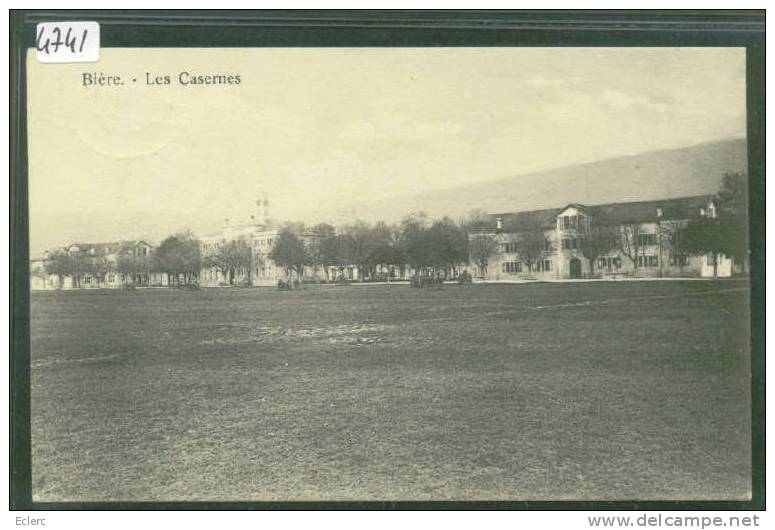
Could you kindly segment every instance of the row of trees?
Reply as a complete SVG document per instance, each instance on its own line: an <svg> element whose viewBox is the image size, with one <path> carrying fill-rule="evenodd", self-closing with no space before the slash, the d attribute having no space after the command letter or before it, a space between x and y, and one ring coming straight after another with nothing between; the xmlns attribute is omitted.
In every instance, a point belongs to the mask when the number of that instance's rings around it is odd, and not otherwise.
<svg viewBox="0 0 775 530"><path fill-rule="evenodd" d="M298 225L284 227L280 232L271 252L269 258L299 279L303 277L305 268L322 269L327 280L331 282L330 269L338 270L337 276L341 275L346 267L353 266L357 268L359 277L375 279L381 267L397 267L403 273L407 264L417 273L453 275L461 264L467 263L469 254L467 221L458 223L448 218L432 222L423 214L408 216L400 224L390 225L383 222L372 224L360 221L345 227L337 232L332 225L323 224L314 226L309 230L315 237L303 237L304 229Z"/></svg>

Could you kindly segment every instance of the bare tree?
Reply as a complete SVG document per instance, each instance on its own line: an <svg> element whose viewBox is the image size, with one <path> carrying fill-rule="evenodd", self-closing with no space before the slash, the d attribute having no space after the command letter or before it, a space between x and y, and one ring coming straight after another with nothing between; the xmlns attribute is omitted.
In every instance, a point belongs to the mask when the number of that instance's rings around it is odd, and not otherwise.
<svg viewBox="0 0 775 530"><path fill-rule="evenodd" d="M547 240L544 227L538 220L530 220L521 222L510 222L505 226L504 231L517 234L516 250L519 257L527 266L529 272L533 272L533 267L541 258L544 252L547 248Z"/></svg>
<svg viewBox="0 0 775 530"><path fill-rule="evenodd" d="M311 261L308 250L303 240L290 228L284 228L280 232L274 243L273 247L268 257L278 265L284 268L289 278L294 272L299 283L301 283L304 273L305 266L311 265Z"/></svg>
<svg viewBox="0 0 775 530"><path fill-rule="evenodd" d="M58 288L61 289L63 285L65 276L74 276L74 263L70 255L65 250L59 250L50 253L45 263L44 268L45 272L48 274L57 276L58 282Z"/></svg>
<svg viewBox="0 0 775 530"><path fill-rule="evenodd" d="M678 265L681 272L685 264L684 258L687 253L686 231L687 227L685 221L677 221L662 221L660 224L659 235L660 265L662 265L664 256L664 249L668 249L671 261L674 265Z"/></svg>
<svg viewBox="0 0 775 530"><path fill-rule="evenodd" d="M242 269L249 269L251 262L251 250L249 244L243 239L222 242L218 247L216 251L205 256L203 261L207 267L212 267L218 269L227 280L230 286L234 284L234 277L237 270Z"/></svg>
<svg viewBox="0 0 775 530"><path fill-rule="evenodd" d="M582 255L589 261L590 275L594 275L595 262L603 255L618 247L619 231L616 227L603 225L589 225L580 241L580 250Z"/></svg>
<svg viewBox="0 0 775 530"><path fill-rule="evenodd" d="M489 260L496 252L498 244L494 237L489 234L472 234L469 238L469 250L471 259L477 267L481 276L484 277L487 275L487 271Z"/></svg>
<svg viewBox="0 0 775 530"><path fill-rule="evenodd" d="M640 223L634 222L628 222L621 225L619 232L619 250L630 259L634 266L636 274L638 271L638 263L637 259L640 251L640 236L642 232Z"/></svg>
<svg viewBox="0 0 775 530"><path fill-rule="evenodd" d="M85 271L91 274L95 279L97 283L97 287L99 288L105 280L109 272L114 271L114 266L105 256L100 256L88 262L85 267Z"/></svg>
<svg viewBox="0 0 775 530"><path fill-rule="evenodd" d="M529 272L533 272L533 267L540 259L547 246L547 240L544 229L540 224L536 223L525 226L523 230L519 232L519 239L517 243L517 253L522 261L527 265Z"/></svg>

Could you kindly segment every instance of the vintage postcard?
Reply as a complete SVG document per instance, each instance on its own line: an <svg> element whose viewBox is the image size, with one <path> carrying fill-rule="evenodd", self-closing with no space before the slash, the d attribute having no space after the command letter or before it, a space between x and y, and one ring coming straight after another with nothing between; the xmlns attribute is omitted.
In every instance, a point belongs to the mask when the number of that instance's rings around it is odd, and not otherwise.
<svg viewBox="0 0 775 530"><path fill-rule="evenodd" d="M421 48L102 48L95 62L45 62L45 42L27 54L30 262L30 374L32 497L35 502L224 501L581 501L751 500L752 490L751 349L746 50L738 47L585 48L447 47ZM78 53L81 41L72 35L70 50Z"/></svg>

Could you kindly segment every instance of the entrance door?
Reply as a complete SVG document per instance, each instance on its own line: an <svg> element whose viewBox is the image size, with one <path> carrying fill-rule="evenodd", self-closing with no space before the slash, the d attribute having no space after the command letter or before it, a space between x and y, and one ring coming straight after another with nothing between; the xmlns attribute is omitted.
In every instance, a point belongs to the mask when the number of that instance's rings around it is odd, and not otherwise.
<svg viewBox="0 0 775 530"><path fill-rule="evenodd" d="M580 279L582 275L581 270L581 260L575 257L570 259L570 278L575 279Z"/></svg>

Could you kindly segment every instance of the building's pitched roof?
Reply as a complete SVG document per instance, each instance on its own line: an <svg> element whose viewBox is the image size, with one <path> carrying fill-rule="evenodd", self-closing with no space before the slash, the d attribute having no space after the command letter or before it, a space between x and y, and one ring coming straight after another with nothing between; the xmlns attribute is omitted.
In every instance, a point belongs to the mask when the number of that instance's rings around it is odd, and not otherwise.
<svg viewBox="0 0 775 530"><path fill-rule="evenodd" d="M675 220L694 219L700 216L700 210L706 207L714 198L710 195L646 201L612 203L588 206L576 203L569 204L562 207L530 211L489 214L489 226L482 230L494 230L497 225L497 219L501 219L504 231L509 231L509 227L527 227L539 225L547 229L552 229L556 223L556 218L561 212L570 207L574 207L585 210L595 219L602 224L609 225L616 225L633 222L640 223L656 222L658 218L657 210L661 208L662 214L661 220Z"/></svg>
<svg viewBox="0 0 775 530"><path fill-rule="evenodd" d="M593 217L598 219L604 224L614 225L634 222L639 223L656 222L658 218L657 210L661 209L662 213L661 220L675 220L694 219L700 216L700 210L707 207L713 197L708 195L662 200L607 204L592 206L589 211Z"/></svg>
<svg viewBox="0 0 775 530"><path fill-rule="evenodd" d="M490 215L492 222L492 228L495 228L497 219L501 218L504 230L508 230L509 227L524 227L541 226L545 228L552 228L556 221L556 217L560 210L556 208L530 211L508 213L494 214Z"/></svg>

